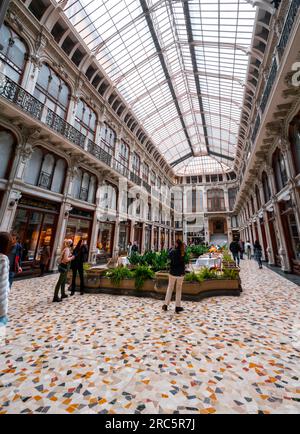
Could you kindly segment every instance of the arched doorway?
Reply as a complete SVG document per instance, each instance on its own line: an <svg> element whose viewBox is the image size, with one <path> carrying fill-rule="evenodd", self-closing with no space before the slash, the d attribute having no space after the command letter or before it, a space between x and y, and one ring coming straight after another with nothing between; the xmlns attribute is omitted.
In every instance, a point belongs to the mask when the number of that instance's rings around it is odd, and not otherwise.
<svg viewBox="0 0 300 434"><path fill-rule="evenodd" d="M225 217L214 217L209 219L209 221L210 243L217 244L224 244L228 242L228 233L227 222Z"/></svg>

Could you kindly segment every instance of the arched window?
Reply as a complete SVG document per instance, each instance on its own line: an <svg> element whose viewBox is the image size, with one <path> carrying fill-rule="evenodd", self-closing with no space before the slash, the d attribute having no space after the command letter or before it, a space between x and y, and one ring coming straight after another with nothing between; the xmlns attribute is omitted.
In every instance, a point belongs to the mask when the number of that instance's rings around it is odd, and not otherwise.
<svg viewBox="0 0 300 434"><path fill-rule="evenodd" d="M261 204L260 193L258 186L256 184L255 189L255 193L256 199L257 209L259 210L261 208Z"/></svg>
<svg viewBox="0 0 300 434"><path fill-rule="evenodd" d="M20 83L24 69L26 56L28 50L25 44L22 40L11 28L4 24L1 28L0 37L0 44L4 47L0 52L0 59L2 62L1 71L15 82Z"/></svg>
<svg viewBox="0 0 300 434"><path fill-rule="evenodd" d="M45 149L35 148L32 154L26 169L24 177L24 181L29 184L34 185L58 193L62 193L64 185L67 162L56 155L51 153L50 153Z"/></svg>
<svg viewBox="0 0 300 434"><path fill-rule="evenodd" d="M14 139L13 135L9 132L4 131L0 131L0 178L5 179L8 175L9 164L12 158L13 150L14 146Z"/></svg>
<svg viewBox="0 0 300 434"><path fill-rule="evenodd" d="M207 201L208 211L225 211L225 207L224 192L222 189L212 189L207 192Z"/></svg>
<svg viewBox="0 0 300 434"><path fill-rule="evenodd" d="M66 118L68 108L69 104L70 95L70 91L68 86L63 79L58 76L47 64L43 64L39 73L34 93L34 96L51 110L64 119Z"/></svg>
<svg viewBox="0 0 300 434"><path fill-rule="evenodd" d="M106 209L116 210L117 206L117 191L116 187L108 183L104 184L106 185L101 186L100 191L100 204L101 208ZM127 197L126 200L127 202ZM126 206L127 208L127 203Z"/></svg>
<svg viewBox="0 0 300 434"><path fill-rule="evenodd" d="M300 112L293 120L290 125L290 135L291 151L293 156L294 168L295 168L296 174L300 173Z"/></svg>
<svg viewBox="0 0 300 434"><path fill-rule="evenodd" d="M129 164L129 159L130 151L129 147L126 143L122 141L120 145L119 158L122 164L128 168Z"/></svg>
<svg viewBox="0 0 300 434"><path fill-rule="evenodd" d="M266 203L270 200L271 196L271 192L269 184L268 176L267 176L266 172L263 172L262 174L262 178L263 190L265 203Z"/></svg>
<svg viewBox="0 0 300 434"><path fill-rule="evenodd" d="M80 99L78 103L76 112L75 121L75 127L85 136L92 141L95 141L96 125L97 117L95 112L81 99Z"/></svg>
<svg viewBox="0 0 300 434"><path fill-rule="evenodd" d="M281 191L282 189L286 184L288 180L285 164L283 155L279 148L277 148L273 155L272 160L272 166L274 173L277 192Z"/></svg>
<svg viewBox="0 0 300 434"><path fill-rule="evenodd" d="M132 169L133 173L139 176L140 172L140 159L139 155L135 152L133 154L132 165Z"/></svg>
<svg viewBox="0 0 300 434"><path fill-rule="evenodd" d="M147 163L143 163L143 172L142 176L144 181L148 183L149 181L149 165Z"/></svg>
<svg viewBox="0 0 300 434"><path fill-rule="evenodd" d="M76 199L91 203L95 203L96 183L96 177L90 173L86 172L81 169L77 169L76 174L74 180L72 196Z"/></svg>
<svg viewBox="0 0 300 434"><path fill-rule="evenodd" d="M114 155L116 139L116 134L114 130L106 123L104 123L104 125L101 130L101 144L105 151L112 155L113 153Z"/></svg>

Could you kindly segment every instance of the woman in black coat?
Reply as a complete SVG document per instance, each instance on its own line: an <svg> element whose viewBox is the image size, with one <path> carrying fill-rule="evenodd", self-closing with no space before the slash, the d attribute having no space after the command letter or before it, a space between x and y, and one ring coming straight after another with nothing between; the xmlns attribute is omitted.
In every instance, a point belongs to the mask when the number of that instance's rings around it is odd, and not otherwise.
<svg viewBox="0 0 300 434"><path fill-rule="evenodd" d="M80 294L83 295L84 293L84 280L83 265L88 259L88 249L86 244L84 244L82 238L78 241L78 242L74 250L73 251L74 258L71 263L72 274L71 295L72 297L75 293L76 283L76 278L77 272L79 273L80 281Z"/></svg>

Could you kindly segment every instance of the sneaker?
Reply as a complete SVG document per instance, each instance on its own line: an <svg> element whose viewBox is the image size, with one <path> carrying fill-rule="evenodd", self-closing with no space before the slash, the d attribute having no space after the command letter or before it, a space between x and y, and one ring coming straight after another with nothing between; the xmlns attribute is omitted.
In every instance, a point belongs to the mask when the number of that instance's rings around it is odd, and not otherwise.
<svg viewBox="0 0 300 434"><path fill-rule="evenodd" d="M182 307L176 307L175 309L175 313L179 313L183 311L185 309Z"/></svg>
<svg viewBox="0 0 300 434"><path fill-rule="evenodd" d="M61 297L61 299L69 298L68 297L68 295L67 294L63 294Z"/></svg>
<svg viewBox="0 0 300 434"><path fill-rule="evenodd" d="M54 297L53 300L53 302L62 302L62 299L58 298L59 297Z"/></svg>
<svg viewBox="0 0 300 434"><path fill-rule="evenodd" d="M168 307L165 303L162 307L163 312L164 311L167 311L168 309Z"/></svg>
<svg viewBox="0 0 300 434"><path fill-rule="evenodd" d="M80 292L80 295L84 295L84 292Z"/></svg>
<svg viewBox="0 0 300 434"><path fill-rule="evenodd" d="M70 296L74 296L75 295L75 291L71 291Z"/></svg>
<svg viewBox="0 0 300 434"><path fill-rule="evenodd" d="M6 326L5 325L7 324L8 320L9 319L5 316L4 316L0 318L0 325Z"/></svg>

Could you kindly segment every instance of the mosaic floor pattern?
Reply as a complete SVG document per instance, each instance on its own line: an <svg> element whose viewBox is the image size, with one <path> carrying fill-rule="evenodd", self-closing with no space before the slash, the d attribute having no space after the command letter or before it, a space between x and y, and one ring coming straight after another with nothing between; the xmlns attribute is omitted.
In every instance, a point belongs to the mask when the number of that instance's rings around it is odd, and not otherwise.
<svg viewBox="0 0 300 434"><path fill-rule="evenodd" d="M0 344L0 413L183 413L300 413L300 288L268 269L259 270L255 262L244 260L241 272L243 291L241 297L223 297L207 299L200 302L183 302L185 311L177 316L171 308L168 312L161 312L161 302L153 299L105 295L77 295L60 303L52 303L53 289L57 275L15 282L10 297L8 326Z"/></svg>

